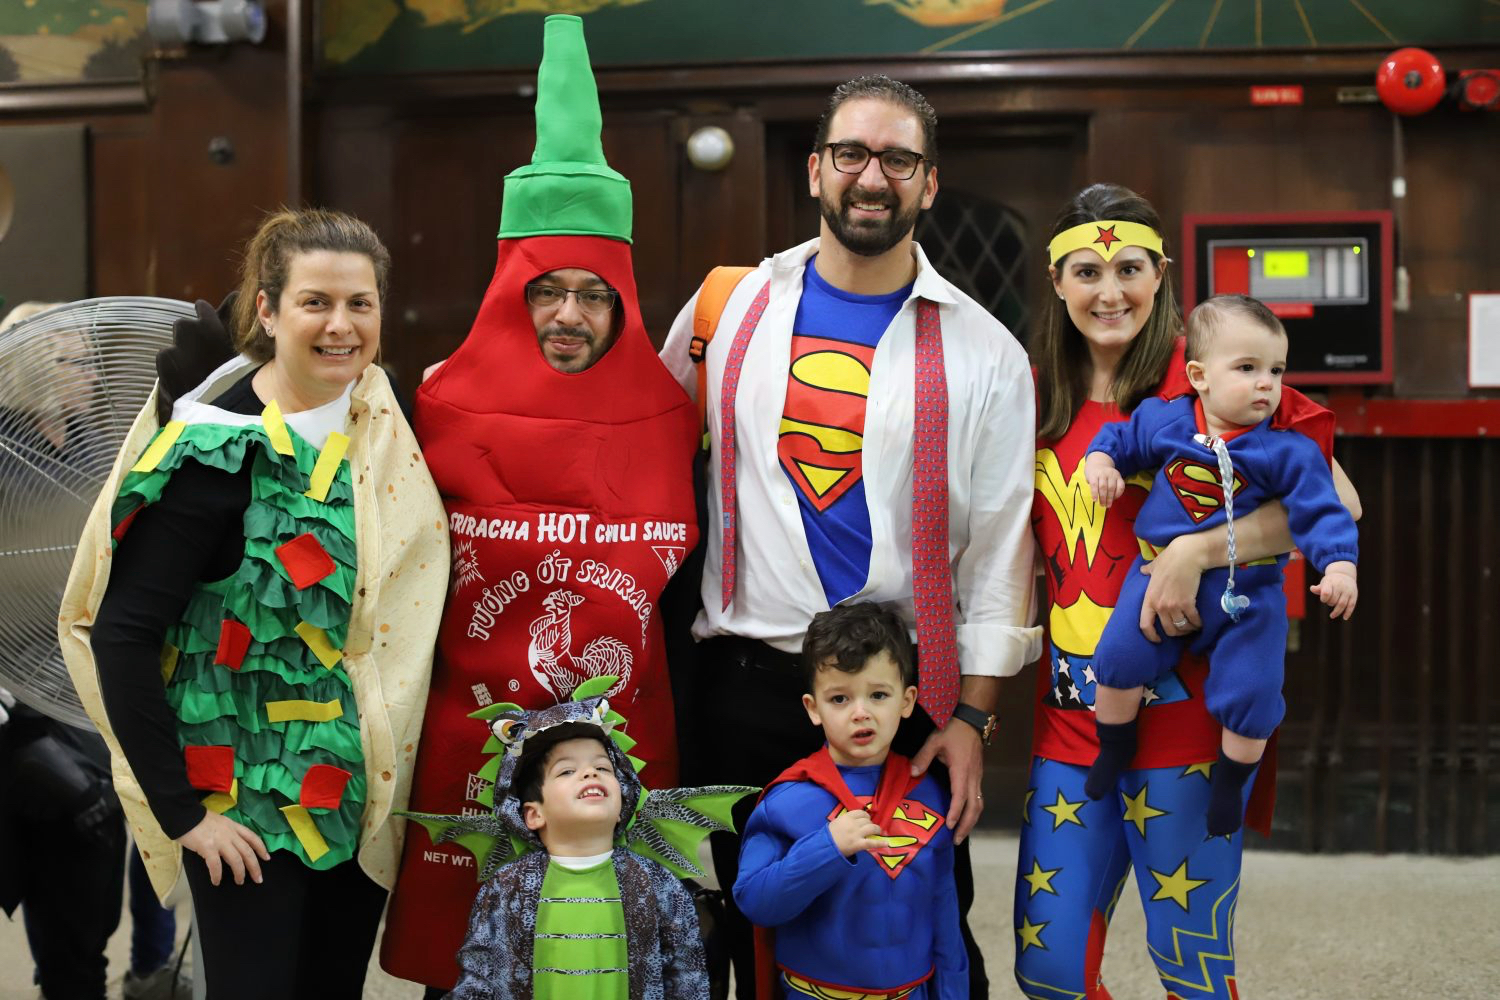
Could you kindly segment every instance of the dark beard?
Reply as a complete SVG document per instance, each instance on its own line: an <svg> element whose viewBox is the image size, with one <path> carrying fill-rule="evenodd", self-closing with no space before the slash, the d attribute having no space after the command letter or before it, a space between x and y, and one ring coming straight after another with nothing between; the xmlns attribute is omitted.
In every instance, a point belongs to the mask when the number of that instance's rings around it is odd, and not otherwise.
<svg viewBox="0 0 1500 1000"><path fill-rule="evenodd" d="M828 195L824 194L819 200L822 217L839 243L851 252L862 256L875 257L887 252L912 232L921 209L919 200L906 212L901 212L899 199L891 192L881 195L872 195L851 187L845 192L840 204L832 204ZM854 201L885 204L895 209L885 223L855 224L848 219L847 212Z"/></svg>

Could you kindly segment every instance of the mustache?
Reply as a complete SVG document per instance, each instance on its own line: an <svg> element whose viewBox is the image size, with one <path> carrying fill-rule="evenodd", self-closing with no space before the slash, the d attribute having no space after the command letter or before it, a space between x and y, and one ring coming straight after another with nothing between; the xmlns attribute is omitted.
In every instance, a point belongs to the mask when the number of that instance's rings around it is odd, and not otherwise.
<svg viewBox="0 0 1500 1000"><path fill-rule="evenodd" d="M541 338L544 340L565 338L570 339L581 339L587 341L592 341L593 337L592 331L586 327L569 327L558 324L549 324L541 331Z"/></svg>
<svg viewBox="0 0 1500 1000"><path fill-rule="evenodd" d="M873 192L857 187L853 187L845 191L842 201L843 207L848 208L856 202L861 202L869 204L876 204L887 207L895 207L900 203L894 192L888 190L884 192Z"/></svg>

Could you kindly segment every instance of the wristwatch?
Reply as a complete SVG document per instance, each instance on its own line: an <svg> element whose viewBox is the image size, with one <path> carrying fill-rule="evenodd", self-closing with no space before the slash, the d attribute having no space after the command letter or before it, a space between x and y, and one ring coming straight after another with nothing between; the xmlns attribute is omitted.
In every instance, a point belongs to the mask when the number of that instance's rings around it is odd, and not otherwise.
<svg viewBox="0 0 1500 1000"><path fill-rule="evenodd" d="M983 745L987 747L991 745L998 718L993 714L986 714L979 709L961 702L955 706L953 717L962 721L973 727L979 732Z"/></svg>

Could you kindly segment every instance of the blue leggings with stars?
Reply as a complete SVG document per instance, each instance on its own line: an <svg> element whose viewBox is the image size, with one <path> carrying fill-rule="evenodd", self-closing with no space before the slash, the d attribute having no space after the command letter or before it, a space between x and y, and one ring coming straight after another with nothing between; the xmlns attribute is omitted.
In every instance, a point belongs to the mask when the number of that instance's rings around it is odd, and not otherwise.
<svg viewBox="0 0 1500 1000"><path fill-rule="evenodd" d="M1243 832L1207 840L1205 826L1211 764L1125 771L1116 794L1091 802L1082 790L1088 767L1038 758L1033 759L1021 834L1014 916L1016 936L1016 977L1023 995L1034 1000L1111 1000L1099 974L1107 926L1132 868L1145 911L1148 948L1168 997L1188 1000L1237 998L1232 941L1233 916L1238 893Z"/></svg>

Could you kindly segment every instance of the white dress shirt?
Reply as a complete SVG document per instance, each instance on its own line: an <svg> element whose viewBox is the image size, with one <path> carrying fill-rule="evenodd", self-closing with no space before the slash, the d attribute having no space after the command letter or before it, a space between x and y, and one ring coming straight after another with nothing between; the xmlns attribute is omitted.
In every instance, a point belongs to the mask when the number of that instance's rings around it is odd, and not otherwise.
<svg viewBox="0 0 1500 1000"><path fill-rule="evenodd" d="M1032 378L1025 352L1001 323L939 275L914 243L917 273L912 291L875 349L863 437L863 475L872 531L869 578L849 601L873 600L892 607L913 624L911 519L914 424L915 317L919 298L939 305L948 392L949 526L961 674L1010 676L1040 655L1041 629L1033 626L1033 540L1029 522L1034 480L1035 414ZM779 463L778 440L790 368L793 325L801 295L804 266L819 247L817 238L764 261L731 294L706 355L710 454L706 561L702 589L704 607L693 628L698 639L727 634L762 640L786 652L798 652L810 617L829 606L809 549L794 488ZM745 311L769 279L770 301L746 352L736 397L738 566L733 602L723 610L721 592L720 396L724 363ZM676 317L663 349L662 360L690 393L696 394L696 372L688 356L696 295Z"/></svg>

